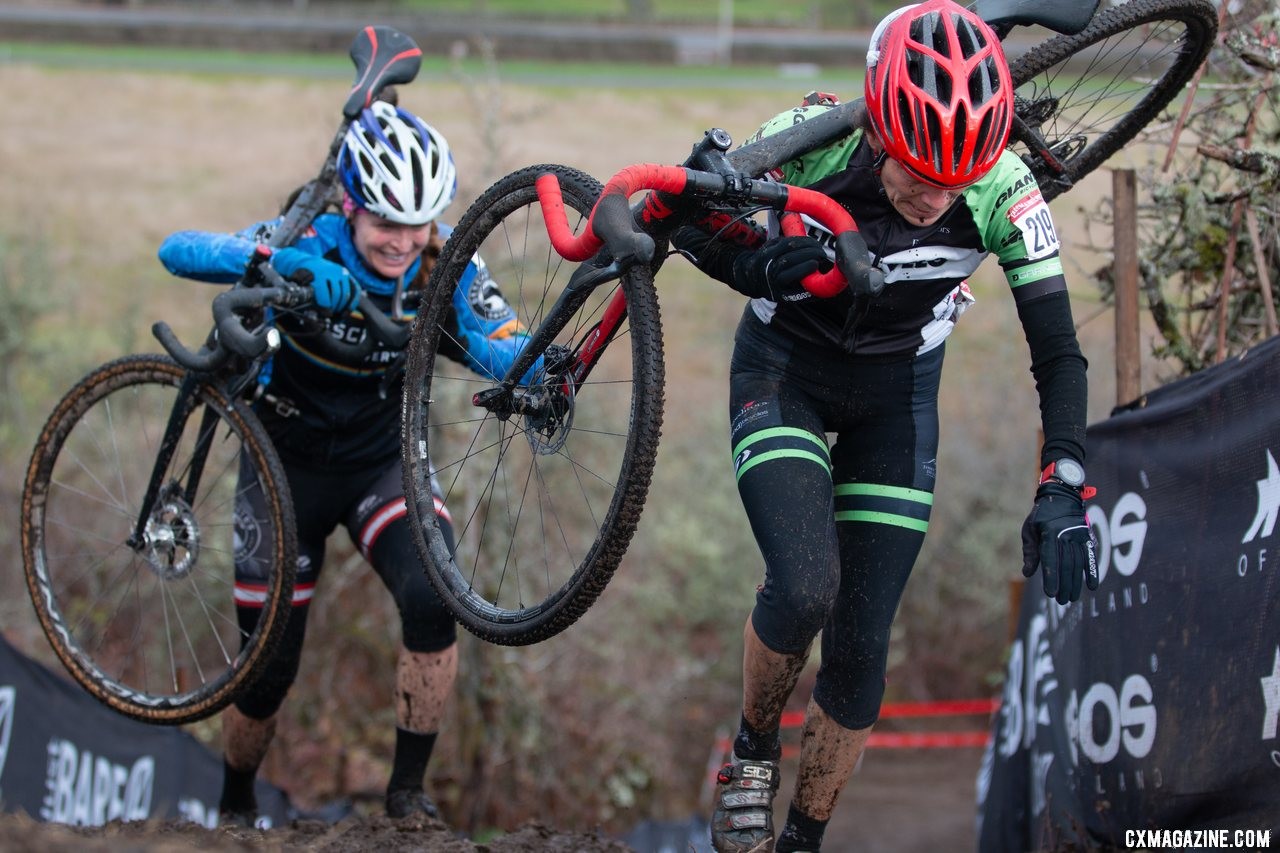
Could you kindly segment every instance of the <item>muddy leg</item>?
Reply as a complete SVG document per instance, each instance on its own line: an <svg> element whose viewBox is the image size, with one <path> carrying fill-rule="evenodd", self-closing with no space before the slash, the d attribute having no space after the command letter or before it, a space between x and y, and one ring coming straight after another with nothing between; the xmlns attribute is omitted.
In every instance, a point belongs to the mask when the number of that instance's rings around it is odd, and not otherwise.
<svg viewBox="0 0 1280 853"><path fill-rule="evenodd" d="M749 617L744 630L743 690L743 714L747 722L757 731L768 732L777 730L784 707L795 686L808 658L809 649L798 655L788 656L772 651L762 643L755 630Z"/></svg>
<svg viewBox="0 0 1280 853"><path fill-rule="evenodd" d="M847 783L871 733L871 727L856 730L844 728L834 721L811 699L807 708L803 731L796 789L792 805L809 818L825 821L830 819L839 795Z"/></svg>
<svg viewBox="0 0 1280 853"><path fill-rule="evenodd" d="M457 644L438 652L419 653L401 647L397 665L395 692L397 723L400 728L413 732L423 733L438 732L446 703L453 691L458 665Z"/></svg>

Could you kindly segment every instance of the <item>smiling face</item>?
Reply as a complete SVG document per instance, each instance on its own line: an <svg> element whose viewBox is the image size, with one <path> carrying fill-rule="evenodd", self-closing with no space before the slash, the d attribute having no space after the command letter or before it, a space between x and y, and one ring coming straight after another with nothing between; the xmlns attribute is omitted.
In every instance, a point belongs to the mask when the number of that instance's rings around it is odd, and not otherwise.
<svg viewBox="0 0 1280 853"><path fill-rule="evenodd" d="M361 208L357 208L351 214L352 237L355 247L368 266L379 275L393 280L404 274L428 244L431 232L431 222L420 225L407 225L393 222Z"/></svg>

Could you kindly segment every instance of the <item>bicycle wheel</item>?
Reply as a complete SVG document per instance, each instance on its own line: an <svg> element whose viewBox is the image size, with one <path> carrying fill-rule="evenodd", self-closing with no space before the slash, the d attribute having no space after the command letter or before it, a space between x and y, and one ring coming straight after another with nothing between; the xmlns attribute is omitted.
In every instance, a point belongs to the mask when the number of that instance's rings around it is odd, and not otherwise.
<svg viewBox="0 0 1280 853"><path fill-rule="evenodd" d="M1058 196L1125 146L1179 94L1208 54L1217 33L1217 12L1208 0L1133 0L1097 14L1080 34L1056 36L1028 51L1011 66L1017 114L1028 126L1021 129L1015 121L1011 143L1034 173L1047 201ZM1037 134L1066 169L1060 172L1048 165L1039 153Z"/></svg>
<svg viewBox="0 0 1280 853"><path fill-rule="evenodd" d="M186 372L166 357L141 355L115 360L90 373L61 399L38 438L27 472L22 503L22 542L26 582L43 630L65 668L92 695L118 712L150 723L179 724L202 719L220 710L256 675L272 651L287 618L297 561L291 500L285 477L268 437L252 411L211 385L196 383L189 415L138 541L134 541L143 498L159 452L159 446ZM236 544L252 537L271 537L271 565L264 567L263 605L256 626L239 625L233 592ZM266 517L254 517L235 503L236 490L255 476L269 497ZM193 468L201 470L194 492L189 486Z"/></svg>
<svg viewBox="0 0 1280 853"><path fill-rule="evenodd" d="M558 166L534 166L511 174L496 183L471 206L448 241L429 282L430 298L417 317L407 363L404 404L405 480L414 533L429 576L460 622L477 636L502 645L525 645L545 639L573 624L599 596L617 568L637 525L651 478L662 421L664 367L659 313L651 270L638 267L593 291L546 352L527 390L544 396L545 407L503 416L473 404L473 394L498 385L495 377L482 377L445 357L462 349L449 321L453 293L463 279L473 256L482 258L489 271L463 286L482 288L491 276L528 331L538 328L577 265L565 262L551 249L535 189L537 175L550 171L558 175L572 227L580 230L601 189L599 183L581 172ZM617 292L625 294L627 314L583 383L567 379L572 354L578 353ZM437 521L433 482L449 516L456 544L446 540Z"/></svg>

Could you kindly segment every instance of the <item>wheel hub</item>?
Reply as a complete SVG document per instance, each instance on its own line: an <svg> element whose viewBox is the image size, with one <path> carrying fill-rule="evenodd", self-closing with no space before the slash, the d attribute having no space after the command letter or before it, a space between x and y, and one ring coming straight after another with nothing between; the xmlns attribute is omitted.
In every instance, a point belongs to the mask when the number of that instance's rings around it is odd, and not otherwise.
<svg viewBox="0 0 1280 853"><path fill-rule="evenodd" d="M538 455L550 455L559 452L566 442L572 426L575 400L571 383L564 381L556 386L543 388L541 404L524 415L526 436L534 453Z"/></svg>
<svg viewBox="0 0 1280 853"><path fill-rule="evenodd" d="M199 527L192 509L183 496L177 484L171 483L162 489L145 527L143 547L139 551L153 572L163 580L178 580L190 574L198 560L200 540Z"/></svg>

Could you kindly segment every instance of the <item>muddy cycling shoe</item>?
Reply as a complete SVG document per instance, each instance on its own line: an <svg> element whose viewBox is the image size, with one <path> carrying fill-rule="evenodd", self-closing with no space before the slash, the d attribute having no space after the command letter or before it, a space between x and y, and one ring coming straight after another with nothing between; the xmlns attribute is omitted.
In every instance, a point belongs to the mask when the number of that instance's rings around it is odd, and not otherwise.
<svg viewBox="0 0 1280 853"><path fill-rule="evenodd" d="M779 786L780 779L778 762L736 759L725 766L717 774L716 804L711 821L711 837L713 848L718 853L770 853L774 846L772 803Z"/></svg>
<svg viewBox="0 0 1280 853"><path fill-rule="evenodd" d="M410 788L387 792L385 804L387 816L397 819L419 814L423 814L433 819L439 819L439 812L437 806L423 790Z"/></svg>

